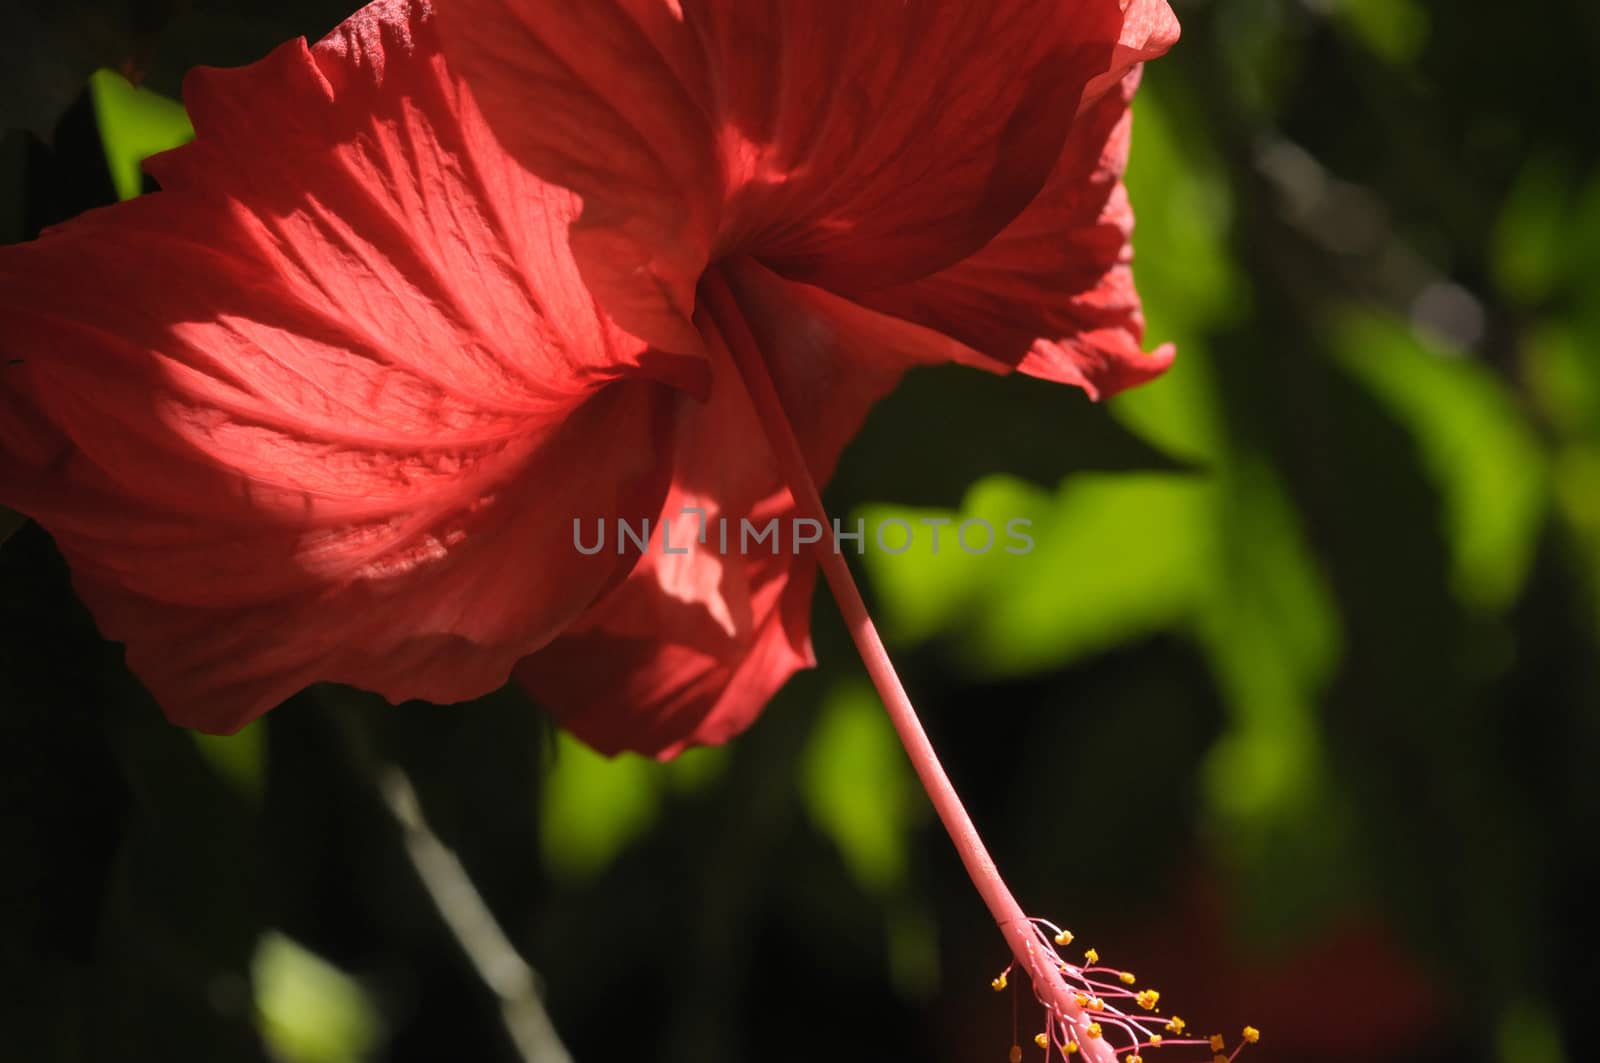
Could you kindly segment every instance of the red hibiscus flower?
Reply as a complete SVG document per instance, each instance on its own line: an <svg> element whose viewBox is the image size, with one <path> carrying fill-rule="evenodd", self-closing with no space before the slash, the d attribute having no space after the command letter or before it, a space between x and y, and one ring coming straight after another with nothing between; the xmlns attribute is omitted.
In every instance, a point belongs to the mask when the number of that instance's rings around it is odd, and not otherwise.
<svg viewBox="0 0 1600 1063"><path fill-rule="evenodd" d="M100 625L177 723L230 732L315 680L347 682L396 699L470 699L517 675L562 723L601 749L662 754L737 734L810 653L807 623L817 563L811 556L573 550L573 520L644 522L695 505L711 518L790 513L795 501L723 334L746 325L816 481L823 481L870 406L912 365L946 361L1022 371L1105 394L1158 374L1169 355L1145 355L1127 260L1131 216L1120 182L1137 61L1165 50L1177 29L1163 0L965 0L904 4L814 4L788 0L457 0L434 14L423 0L384 0L362 10L314 48L294 41L248 69L195 71L184 89L198 139L150 162L163 191L82 217L0 257L0 496L51 531Z"/></svg>
<svg viewBox="0 0 1600 1063"><path fill-rule="evenodd" d="M87 215L24 246L0 249L0 502L32 515L56 537L88 605L175 722L232 731L313 681L339 680L399 699L466 700L518 675L567 727L599 748L665 754L737 734L810 653L807 612L819 562L918 774L1045 1012L1044 1052L1106 1063L1163 1042L1225 1051L1224 1037L1196 1039L1124 970L1062 956L1070 932L1024 915L998 874L924 735L839 553L581 550L573 527L667 519L692 506L703 520L825 516L817 491L868 410L912 366L949 361L1076 384L1098 397L1159 374L1171 352L1146 355L1129 271L1131 216L1120 181L1138 65L1177 37L1165 0L936 0L848 4L772 0L453 0L435 16L424 0L379 0L313 48L296 41L243 71L196 71L185 88L197 141L151 162L162 192Z"/></svg>

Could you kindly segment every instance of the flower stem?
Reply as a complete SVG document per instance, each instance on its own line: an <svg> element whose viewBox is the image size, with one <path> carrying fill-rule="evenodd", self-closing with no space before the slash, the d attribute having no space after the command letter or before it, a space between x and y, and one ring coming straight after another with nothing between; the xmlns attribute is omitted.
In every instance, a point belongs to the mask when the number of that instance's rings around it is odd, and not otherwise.
<svg viewBox="0 0 1600 1063"><path fill-rule="evenodd" d="M883 644L844 557L825 539L815 548L822 570L864 663L914 769L975 886L1006 939L1021 969L1029 973L1041 1002L1070 1021L1081 1019L1081 1010L1055 968L1055 955L1042 948L1035 928L1008 888L941 764ZM703 287L707 308L746 385L800 515L819 521L824 528L832 527L798 441L759 348L734 295L718 269L707 272Z"/></svg>

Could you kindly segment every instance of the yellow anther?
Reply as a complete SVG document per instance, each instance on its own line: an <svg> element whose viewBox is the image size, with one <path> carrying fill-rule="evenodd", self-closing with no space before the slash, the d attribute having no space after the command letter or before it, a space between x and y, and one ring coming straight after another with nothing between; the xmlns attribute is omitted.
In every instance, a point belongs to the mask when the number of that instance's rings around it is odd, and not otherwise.
<svg viewBox="0 0 1600 1063"><path fill-rule="evenodd" d="M1041 1048L1048 1048L1049 1044L1049 1039L1046 1033L1042 1032L1037 1034L1034 1039L1035 1044Z"/></svg>
<svg viewBox="0 0 1600 1063"><path fill-rule="evenodd" d="M1090 1023L1085 1029L1085 1035L1092 1039L1100 1038L1102 1034L1102 1029L1099 1023Z"/></svg>
<svg viewBox="0 0 1600 1063"><path fill-rule="evenodd" d="M1136 976L1131 972L1125 971L1120 973L1119 979L1123 984L1131 986L1135 984L1136 980Z"/></svg>
<svg viewBox="0 0 1600 1063"><path fill-rule="evenodd" d="M1135 999L1138 1005L1145 1010L1154 1010L1160 998L1160 994L1158 990L1152 989L1148 989L1140 991L1136 994Z"/></svg>
<svg viewBox="0 0 1600 1063"><path fill-rule="evenodd" d="M1166 1024L1167 1031L1174 1034L1181 1035L1187 1023L1175 1014L1170 1021Z"/></svg>
<svg viewBox="0 0 1600 1063"><path fill-rule="evenodd" d="M1087 1007L1091 999L1089 997L1083 994L1075 994L1074 998L1076 1002L1080 1007Z"/></svg>
<svg viewBox="0 0 1600 1063"><path fill-rule="evenodd" d="M1213 1034L1209 1039L1209 1043L1214 1052L1221 1052L1225 1046L1225 1040L1221 1034Z"/></svg>
<svg viewBox="0 0 1600 1063"><path fill-rule="evenodd" d="M1126 1057L1125 1063L1143 1063L1141 1055L1136 1054L1132 1054Z"/></svg>
<svg viewBox="0 0 1600 1063"><path fill-rule="evenodd" d="M1150 1035L1149 1039L1149 1043L1153 1046L1159 1047L1162 1043L1163 1039L1162 1035L1157 1034L1155 1035Z"/></svg>
<svg viewBox="0 0 1600 1063"><path fill-rule="evenodd" d="M997 992L1003 991L1007 986L1007 975L1002 972L999 976L992 980L991 985L993 990Z"/></svg>
<svg viewBox="0 0 1600 1063"><path fill-rule="evenodd" d="M1074 935L1068 930L1063 929L1055 935L1054 940L1057 945L1063 946L1070 945L1074 939Z"/></svg>
<svg viewBox="0 0 1600 1063"><path fill-rule="evenodd" d="M1213 1056L1213 1063L1230 1063L1229 1058L1225 1055L1219 1053Z"/></svg>
<svg viewBox="0 0 1600 1063"><path fill-rule="evenodd" d="M1064 1052L1069 1056L1077 1054L1080 1049L1076 1041L1068 1041L1064 1047Z"/></svg>
<svg viewBox="0 0 1600 1063"><path fill-rule="evenodd" d="M1257 1043L1260 1038L1260 1031L1256 1028L1248 1025L1242 1030L1242 1035L1245 1042L1252 1043Z"/></svg>
<svg viewBox="0 0 1600 1063"><path fill-rule="evenodd" d="M1085 956L1086 962L1090 964L1098 964L1100 957L1098 953L1093 947L1086 951Z"/></svg>
<svg viewBox="0 0 1600 1063"><path fill-rule="evenodd" d="M1021 1063L1023 1056L1022 1049L1017 1045L1013 1045L1010 1049L1008 1056L1010 1063Z"/></svg>
<svg viewBox="0 0 1600 1063"><path fill-rule="evenodd" d="M1090 1011L1099 1012L1104 1010L1104 1001L1097 997L1091 998L1086 1006Z"/></svg>

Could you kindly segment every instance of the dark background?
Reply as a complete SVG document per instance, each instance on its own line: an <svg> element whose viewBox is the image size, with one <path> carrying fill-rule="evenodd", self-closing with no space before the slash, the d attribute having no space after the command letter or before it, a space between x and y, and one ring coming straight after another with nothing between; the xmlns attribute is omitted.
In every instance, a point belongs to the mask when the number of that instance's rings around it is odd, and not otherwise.
<svg viewBox="0 0 1600 1063"><path fill-rule="evenodd" d="M1130 175L1150 339L1180 345L1170 376L1102 408L1044 385L939 370L915 378L873 417L828 494L834 512L882 516L890 506L1034 519L1039 548L1030 557L866 557L866 586L936 743L1023 903L1140 974L1201 1032L1262 1026L1252 1060L1576 1061L1596 1001L1600 716L1600 171L1596 153L1600 8L1574 0L1527 7L1434 0L1193 0L1177 3L1184 40L1146 73ZM666 766L586 753L510 690L470 707L386 706L340 688L308 691L234 739L204 739L168 726L77 603L47 536L23 524L0 553L0 1060L516 1061L508 1026L529 1031L525 985L470 962L503 953L492 932L452 929L418 872L445 890L460 868L542 982L552 1022L578 1061L1003 1060L1011 1041L1011 1002L988 990L1004 950L909 775L829 602L817 602L818 671L795 679L745 738ZM12 240L139 188L131 160L182 135L181 111L90 70L126 66L169 95L189 64L246 62L296 33L316 38L348 11L323 3L8 2L0 19L0 120L17 131L0 140L0 239ZM459 923L476 909L457 893L445 913ZM407 819L411 786L432 828Z"/></svg>

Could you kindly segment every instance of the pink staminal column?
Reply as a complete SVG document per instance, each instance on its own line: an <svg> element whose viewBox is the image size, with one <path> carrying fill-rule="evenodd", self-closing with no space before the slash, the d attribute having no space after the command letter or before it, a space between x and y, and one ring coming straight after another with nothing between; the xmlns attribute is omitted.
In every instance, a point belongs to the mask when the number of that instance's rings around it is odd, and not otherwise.
<svg viewBox="0 0 1600 1063"><path fill-rule="evenodd" d="M1006 885L940 762L885 649L843 555L824 541L814 551L863 661L915 771L976 888L1004 936L1014 961L993 985L1003 990L1011 969L1025 973L1046 1013L1045 1030L1034 1039L1048 1058L1081 1058L1094 1063L1141 1063L1140 1050L1155 1046L1204 1045L1221 1055L1220 1036L1205 1039L1186 1037L1183 1020L1158 1014L1159 991L1135 989L1131 973L1099 965L1096 950L1088 950L1082 965L1066 961L1056 947L1071 944L1072 935L1058 926L1026 916ZM724 346L741 375L793 497L798 515L832 526L758 344L733 293L718 268L705 274L701 318L708 343ZM1259 1034L1249 1026L1228 1060ZM1118 1005L1127 1002L1148 1014L1127 1013Z"/></svg>

